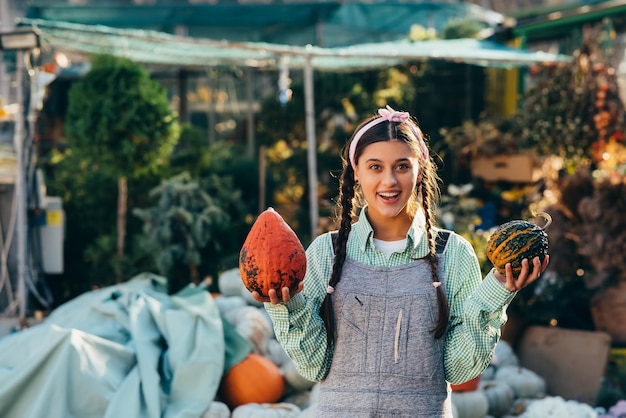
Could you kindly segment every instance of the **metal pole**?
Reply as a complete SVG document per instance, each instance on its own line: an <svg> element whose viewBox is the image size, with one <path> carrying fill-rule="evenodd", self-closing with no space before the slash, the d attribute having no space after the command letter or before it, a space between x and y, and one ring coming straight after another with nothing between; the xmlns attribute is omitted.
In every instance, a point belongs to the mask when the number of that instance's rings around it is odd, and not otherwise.
<svg viewBox="0 0 626 418"><path fill-rule="evenodd" d="M25 276L26 272L27 227L26 222L26 199L24 152L24 88L23 83L24 61L24 52L21 50L16 50L16 101L18 108L15 118L14 139L14 144L16 155L16 176L14 193L17 200L16 211L17 264L17 276L18 281L17 292L19 300L19 316L20 320L25 320L27 307L26 280Z"/></svg>
<svg viewBox="0 0 626 418"><path fill-rule="evenodd" d="M315 132L315 116L314 103L313 74L312 57L307 54L304 72L305 117L307 142L308 172L310 199L311 240L317 236L318 219L319 215L318 210L317 181L318 183L317 168L317 150Z"/></svg>
<svg viewBox="0 0 626 418"><path fill-rule="evenodd" d="M246 71L246 100L248 105L246 115L247 118L246 133L247 154L251 159L254 155L255 138L254 123L254 77L253 68L248 68Z"/></svg>

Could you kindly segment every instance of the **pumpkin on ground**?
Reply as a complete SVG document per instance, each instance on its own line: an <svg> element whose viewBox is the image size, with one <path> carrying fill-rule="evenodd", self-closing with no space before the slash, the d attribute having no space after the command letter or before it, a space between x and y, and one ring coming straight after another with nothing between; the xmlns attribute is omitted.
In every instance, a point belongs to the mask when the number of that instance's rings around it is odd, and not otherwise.
<svg viewBox="0 0 626 418"><path fill-rule="evenodd" d="M302 411L298 418L316 418L318 417L317 410L317 404L312 404L310 405L304 409Z"/></svg>
<svg viewBox="0 0 626 418"><path fill-rule="evenodd" d="M234 410L232 414L232 418L299 418L301 414L300 408L295 405L287 403L265 404L258 404L253 403L249 404L243 405Z"/></svg>
<svg viewBox="0 0 626 418"><path fill-rule="evenodd" d="M494 380L506 383L513 391L515 398L536 398L545 394L546 390L546 383L543 378L533 371L519 366L502 366L497 369Z"/></svg>
<svg viewBox="0 0 626 418"><path fill-rule="evenodd" d="M456 412L455 418L485 418L488 412L489 406L488 401L484 393L480 391L472 391L468 392L452 392L451 400L457 411Z"/></svg>
<svg viewBox="0 0 626 418"><path fill-rule="evenodd" d="M263 308L259 308L252 306L245 306L243 307L234 309L224 313L223 318L234 327L237 332L251 343L256 353L261 354L265 353L269 340L273 338L274 332L272 326L271 320L266 317Z"/></svg>
<svg viewBox="0 0 626 418"><path fill-rule="evenodd" d="M495 348L495 352L492 360L492 364L499 366L519 366L519 360L515 352L511 346L507 341L500 339L497 344Z"/></svg>
<svg viewBox="0 0 626 418"><path fill-rule="evenodd" d="M505 382L499 381L488 381L484 382L481 382L479 388L485 395L488 401L489 407L488 411L489 415L497 418L505 416L510 410L513 404L515 397L513 390Z"/></svg>
<svg viewBox="0 0 626 418"><path fill-rule="evenodd" d="M283 375L278 367L268 359L256 353L250 353L246 358L229 369L222 379L219 390L220 399L232 409L245 404L254 403L274 403L281 399L284 394L286 386Z"/></svg>
<svg viewBox="0 0 626 418"><path fill-rule="evenodd" d="M201 418L231 418L231 412L227 405L221 402L215 401L211 403L211 404L205 413L203 414Z"/></svg>
<svg viewBox="0 0 626 418"><path fill-rule="evenodd" d="M288 287L292 290L296 288L299 282L303 280L306 270L306 255L305 250L294 231L273 208L269 208L261 213L252 226L240 251L239 266L242 280L246 288L251 292L255 291L264 296L268 296L269 289L275 289L279 291L284 287Z"/></svg>
<svg viewBox="0 0 626 418"><path fill-rule="evenodd" d="M231 268L220 273L217 281L219 290L222 296L241 296L245 288L242 283L241 276L239 268Z"/></svg>
<svg viewBox="0 0 626 418"><path fill-rule="evenodd" d="M487 244L486 253L489 260L501 274L505 274L505 265L510 262L513 269L513 274L516 278L520 273L522 259L527 258L530 262L534 257L539 256L542 262L548 250L548 237L545 230L552 222L551 216L544 212L536 214L546 219L546 224L542 227L532 222L521 220L515 220L507 222L498 227L490 237Z"/></svg>
<svg viewBox="0 0 626 418"><path fill-rule="evenodd" d="M551 417L584 418L599 416L592 406L573 400L566 400L559 396L548 396L541 399L536 399L528 400L528 404L525 410L518 418Z"/></svg>

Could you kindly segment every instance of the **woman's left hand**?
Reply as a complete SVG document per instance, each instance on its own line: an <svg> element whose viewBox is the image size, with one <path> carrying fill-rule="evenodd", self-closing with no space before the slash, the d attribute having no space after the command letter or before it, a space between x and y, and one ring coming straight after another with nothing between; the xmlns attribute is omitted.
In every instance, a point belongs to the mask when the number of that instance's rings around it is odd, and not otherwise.
<svg viewBox="0 0 626 418"><path fill-rule="evenodd" d="M549 255L546 255L542 263L539 257L535 257L532 261L532 268L528 259L522 260L520 273L518 277L514 277L512 267L509 262L505 267L505 276L494 270L494 275L498 281L499 281L510 291L519 291L539 278L542 272L547 268L549 261Z"/></svg>

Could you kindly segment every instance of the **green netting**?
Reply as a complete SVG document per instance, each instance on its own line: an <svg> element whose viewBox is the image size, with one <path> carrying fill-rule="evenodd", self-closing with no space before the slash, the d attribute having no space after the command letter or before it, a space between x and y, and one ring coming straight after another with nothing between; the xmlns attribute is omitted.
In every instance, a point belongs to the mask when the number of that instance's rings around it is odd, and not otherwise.
<svg viewBox="0 0 626 418"><path fill-rule="evenodd" d="M95 25L100 24L105 26L150 29L172 33L177 26L184 26L190 36L201 38L224 39L240 42L264 42L305 46L309 44L327 47L347 46L357 43L391 41L405 38L414 24L440 31L453 19L469 19L480 23L485 27L493 27L505 21L502 15L476 5L461 2L405 1L369 1L365 2L333 1L251 3L247 2L215 2L211 4L191 4L184 2L177 3L161 1L153 5L135 5L103 0L89 1L80 5L58 4L35 0L29 8L27 18Z"/></svg>

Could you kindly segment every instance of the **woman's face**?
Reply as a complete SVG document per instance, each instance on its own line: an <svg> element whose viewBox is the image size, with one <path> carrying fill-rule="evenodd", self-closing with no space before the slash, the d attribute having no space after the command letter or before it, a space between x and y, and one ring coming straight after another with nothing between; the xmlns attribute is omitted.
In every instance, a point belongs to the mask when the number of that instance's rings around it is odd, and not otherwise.
<svg viewBox="0 0 626 418"><path fill-rule="evenodd" d="M383 221L387 218L394 218L408 216L407 205L412 196L417 183L419 172L419 160L409 145L402 141L381 141L366 146L359 158L355 171L355 178L359 183L368 205L368 215L371 221Z"/></svg>

